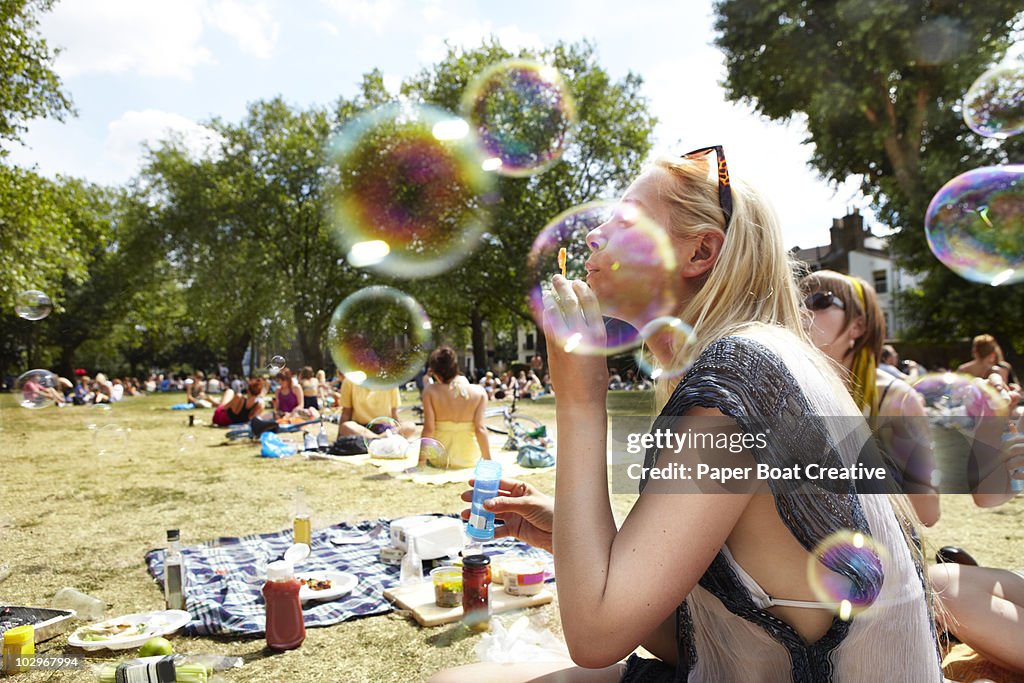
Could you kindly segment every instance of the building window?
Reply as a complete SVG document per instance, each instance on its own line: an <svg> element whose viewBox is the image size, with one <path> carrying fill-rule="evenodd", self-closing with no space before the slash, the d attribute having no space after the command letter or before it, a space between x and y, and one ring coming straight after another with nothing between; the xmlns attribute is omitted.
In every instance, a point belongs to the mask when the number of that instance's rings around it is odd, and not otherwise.
<svg viewBox="0 0 1024 683"><path fill-rule="evenodd" d="M887 270L875 270L873 273L873 286L877 294L884 294L888 292L888 275Z"/></svg>
<svg viewBox="0 0 1024 683"><path fill-rule="evenodd" d="M533 350L535 343L535 337L533 333L527 333L525 341L525 350Z"/></svg>

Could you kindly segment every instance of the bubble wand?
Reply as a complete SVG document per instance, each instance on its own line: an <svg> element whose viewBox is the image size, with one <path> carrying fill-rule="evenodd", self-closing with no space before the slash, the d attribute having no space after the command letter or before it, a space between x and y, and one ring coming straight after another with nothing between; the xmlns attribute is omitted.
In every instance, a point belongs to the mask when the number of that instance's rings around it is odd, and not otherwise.
<svg viewBox="0 0 1024 683"><path fill-rule="evenodd" d="M562 277L565 278L566 276L566 265L567 255L566 248L563 247L558 250L558 264Z"/></svg>

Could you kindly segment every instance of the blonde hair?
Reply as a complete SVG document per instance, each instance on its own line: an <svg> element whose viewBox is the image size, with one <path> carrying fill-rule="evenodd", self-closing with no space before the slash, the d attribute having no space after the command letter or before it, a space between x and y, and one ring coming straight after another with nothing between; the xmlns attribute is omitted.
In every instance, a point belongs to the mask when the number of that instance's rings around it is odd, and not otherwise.
<svg viewBox="0 0 1024 683"><path fill-rule="evenodd" d="M790 258L783 245L780 226L774 210L758 191L742 181L732 180L733 211L727 233L718 197L717 174L711 175L712 166L705 159L662 158L655 161L655 166L668 172L659 189L659 197L669 209L670 221L666 227L675 242L711 229L726 235L716 263L704 278L699 290L679 311L679 317L694 329L692 343L674 351L671 367L681 368L694 359L715 340L758 326L786 329L806 345L810 358L817 355L801 323L801 311ZM658 405L665 405L678 379L658 379L656 390Z"/></svg>

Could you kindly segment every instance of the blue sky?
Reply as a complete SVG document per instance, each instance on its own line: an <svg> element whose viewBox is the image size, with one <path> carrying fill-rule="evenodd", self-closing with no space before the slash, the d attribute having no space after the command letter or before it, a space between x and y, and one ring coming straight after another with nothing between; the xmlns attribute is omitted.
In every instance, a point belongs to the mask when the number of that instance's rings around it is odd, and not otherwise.
<svg viewBox="0 0 1024 683"><path fill-rule="evenodd" d="M508 48L533 47L588 38L595 43L600 63L618 78L633 70L645 79L644 91L659 119L655 152L679 152L717 142L725 145L731 168L771 196L781 216L787 246L827 244L829 226L851 206L866 210L869 202L858 193L856 179L832 189L806 167L811 149L801 144L806 132L798 120L787 126L766 123L744 106L726 103L719 83L725 76L721 55L713 46L711 1L613 2L598 0L475 2L468 0L140 0L63 0L40 22L44 37L64 51L55 64L80 114L64 124L52 121L32 122L25 147L12 150L13 160L48 175L62 173L110 184L123 183L138 170L142 144L166 137L168 129L180 130L199 147L205 139L201 123L213 117L240 120L248 102L278 95L299 106L330 103L340 95L353 96L361 75L377 66L395 84L441 58L446 39L455 45L476 46L493 33ZM875 232L887 231L868 217Z"/></svg>

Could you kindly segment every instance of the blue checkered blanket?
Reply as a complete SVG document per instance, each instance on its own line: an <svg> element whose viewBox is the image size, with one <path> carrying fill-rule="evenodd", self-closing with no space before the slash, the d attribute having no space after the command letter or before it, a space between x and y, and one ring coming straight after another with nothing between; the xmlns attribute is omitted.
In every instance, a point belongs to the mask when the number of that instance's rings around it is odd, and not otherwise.
<svg viewBox="0 0 1024 683"><path fill-rule="evenodd" d="M259 635L265 632L265 608L261 589L265 581L265 564L281 558L292 542L292 529L278 532L220 539L185 548L182 553L185 570L184 587L186 607L194 619L184 628L189 635ZM357 576L360 582L352 592L333 601L312 602L302 605L306 627L327 626L356 618L390 612L394 607L383 597L383 591L396 585L399 579L399 567L386 565L379 561L379 549L390 542L389 521L383 520L345 523L314 531L312 553L298 568L298 573L321 571L343 571ZM485 544L485 554L536 558L550 564L551 556L545 551L511 539L501 539ZM145 554L148 571L158 583L163 584L164 549L156 549ZM345 543L354 537L364 538L360 543Z"/></svg>

